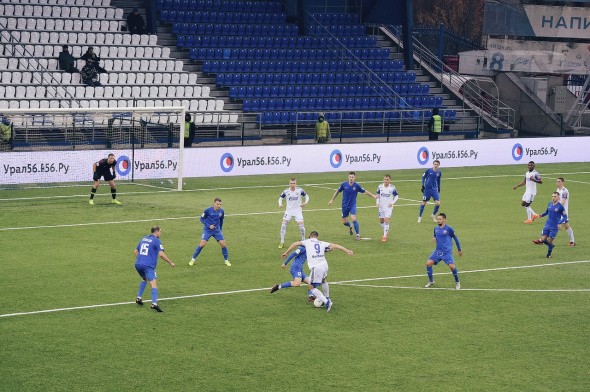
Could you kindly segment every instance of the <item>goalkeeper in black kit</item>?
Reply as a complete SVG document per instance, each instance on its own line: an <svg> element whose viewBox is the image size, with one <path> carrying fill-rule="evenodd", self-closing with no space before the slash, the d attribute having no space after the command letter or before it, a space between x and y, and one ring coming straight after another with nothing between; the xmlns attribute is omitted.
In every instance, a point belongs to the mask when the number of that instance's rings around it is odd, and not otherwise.
<svg viewBox="0 0 590 392"><path fill-rule="evenodd" d="M112 204L121 204L116 198L116 188L114 180L116 177L116 166L117 162L115 158L114 154L110 153L106 159L101 159L100 161L93 163L92 167L93 169L93 177L94 183L91 191L89 203L90 205L94 205L94 197L99 186L99 182L101 177L108 182L111 188Z"/></svg>

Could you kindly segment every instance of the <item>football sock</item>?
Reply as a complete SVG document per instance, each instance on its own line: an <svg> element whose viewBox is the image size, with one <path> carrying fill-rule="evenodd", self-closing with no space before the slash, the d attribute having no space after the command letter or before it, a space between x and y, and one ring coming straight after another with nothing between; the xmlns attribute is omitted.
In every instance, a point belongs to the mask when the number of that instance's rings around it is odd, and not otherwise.
<svg viewBox="0 0 590 392"><path fill-rule="evenodd" d="M388 234L387 233L389 232L389 224L387 223L385 224L384 225L384 236Z"/></svg>
<svg viewBox="0 0 590 392"><path fill-rule="evenodd" d="M313 295L312 290L308 290L308 296L312 296Z"/></svg>
<svg viewBox="0 0 590 392"><path fill-rule="evenodd" d="M570 242L575 242L574 239L574 235L572 227L570 226L567 230L567 232L569 236Z"/></svg>
<svg viewBox="0 0 590 392"><path fill-rule="evenodd" d="M144 291L147 285L147 282L145 281L141 281L138 292L137 297L142 297Z"/></svg>
<svg viewBox="0 0 590 392"><path fill-rule="evenodd" d="M554 245L552 244L548 244L548 253L550 256L554 247Z"/></svg>
<svg viewBox="0 0 590 392"><path fill-rule="evenodd" d="M319 289L315 288L312 290L312 294L316 296L316 298L318 298L324 303L328 302L327 301L327 299L324 295Z"/></svg>
<svg viewBox="0 0 590 392"><path fill-rule="evenodd" d="M305 236L306 232L304 225L299 225L299 232L300 230L302 240L305 240Z"/></svg>
<svg viewBox="0 0 590 392"><path fill-rule="evenodd" d="M433 216L434 215L436 216L438 212L440 207L439 205L435 205L433 212Z"/></svg>
<svg viewBox="0 0 590 392"><path fill-rule="evenodd" d="M225 247L221 249L222 254L224 258L224 260L228 260L228 251L227 247Z"/></svg>
<svg viewBox="0 0 590 392"><path fill-rule="evenodd" d="M353 225L355 232L357 235L360 234L359 224L357 220L353 221Z"/></svg>
<svg viewBox="0 0 590 392"><path fill-rule="evenodd" d="M289 282L281 283L283 284L279 285L279 289L287 288L292 287L290 280Z"/></svg>
<svg viewBox="0 0 590 392"><path fill-rule="evenodd" d="M152 288L151 291L151 302L154 304L156 304L158 299L158 289L156 288Z"/></svg>
<svg viewBox="0 0 590 392"><path fill-rule="evenodd" d="M426 205L422 205L421 203L419 210L419 217L422 217L425 206Z"/></svg>
<svg viewBox="0 0 590 392"><path fill-rule="evenodd" d="M427 266L426 271L427 269L427 274L430 282L431 281L432 283L433 279L433 270L432 266Z"/></svg>
<svg viewBox="0 0 590 392"><path fill-rule="evenodd" d="M116 199L116 188L111 188L111 191L112 199Z"/></svg>
<svg viewBox="0 0 590 392"><path fill-rule="evenodd" d="M202 249L201 245L200 247L199 245L195 250L195 251L192 258L194 259L198 258L197 257L200 253Z"/></svg>
<svg viewBox="0 0 590 392"><path fill-rule="evenodd" d="M344 225L345 226L350 227L350 223L351 222L347 221L343 223Z"/></svg>
<svg viewBox="0 0 590 392"><path fill-rule="evenodd" d="M525 207L527 215L527 219L530 220L532 219L532 215L533 213L531 208L529 207Z"/></svg>
<svg viewBox="0 0 590 392"><path fill-rule="evenodd" d="M97 191L97 189L93 188L92 187L91 192L90 199L92 200L94 197Z"/></svg>
<svg viewBox="0 0 590 392"><path fill-rule="evenodd" d="M459 282L458 271L459 270L455 267L456 268L452 270L453 277L454 275L455 282Z"/></svg>
<svg viewBox="0 0 590 392"><path fill-rule="evenodd" d="M327 282L323 282L325 283L322 283L322 290L325 296L329 298L330 297L329 292L329 286Z"/></svg>
<svg viewBox="0 0 590 392"><path fill-rule="evenodd" d="M287 223L285 222L281 225L280 233L281 241L279 242L284 243L285 239L286 232L287 228Z"/></svg>

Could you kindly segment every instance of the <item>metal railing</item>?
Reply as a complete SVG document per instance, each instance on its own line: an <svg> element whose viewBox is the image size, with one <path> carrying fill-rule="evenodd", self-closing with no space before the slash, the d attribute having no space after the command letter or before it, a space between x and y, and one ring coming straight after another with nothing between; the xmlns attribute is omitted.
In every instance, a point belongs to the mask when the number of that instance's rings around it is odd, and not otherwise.
<svg viewBox="0 0 590 392"><path fill-rule="evenodd" d="M490 79L490 82L495 90L495 96L481 86L483 79L467 77L456 72L448 66L417 39L414 36L412 40L414 57L420 66L437 79L441 87L445 87L462 98L462 109L469 107L488 123L495 130L514 130L515 118L515 110L500 100L497 87ZM398 45L402 46L401 38L402 34L401 28L382 25L378 27L381 32L395 41Z"/></svg>

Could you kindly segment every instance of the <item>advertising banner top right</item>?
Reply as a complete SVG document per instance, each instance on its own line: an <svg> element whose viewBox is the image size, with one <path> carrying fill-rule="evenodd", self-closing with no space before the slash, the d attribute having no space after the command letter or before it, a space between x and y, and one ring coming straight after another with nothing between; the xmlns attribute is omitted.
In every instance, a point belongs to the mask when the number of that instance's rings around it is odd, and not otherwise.
<svg viewBox="0 0 590 392"><path fill-rule="evenodd" d="M527 37L537 37L567 39L590 39L590 7L547 6L539 5L507 4L486 2L485 7L483 32L487 35L501 35Z"/></svg>

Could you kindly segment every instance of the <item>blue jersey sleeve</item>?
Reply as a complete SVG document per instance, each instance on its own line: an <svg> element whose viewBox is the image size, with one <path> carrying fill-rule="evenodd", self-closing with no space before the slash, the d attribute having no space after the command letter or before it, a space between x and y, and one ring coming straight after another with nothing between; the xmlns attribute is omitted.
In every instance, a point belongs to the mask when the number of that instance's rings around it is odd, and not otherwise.
<svg viewBox="0 0 590 392"><path fill-rule="evenodd" d="M365 193L366 191L361 185L357 183L356 185L358 186L358 192L361 193Z"/></svg>
<svg viewBox="0 0 590 392"><path fill-rule="evenodd" d="M549 203L546 210L539 216L544 217L548 215L549 213L549 208L551 204L552 203Z"/></svg>
<svg viewBox="0 0 590 392"><path fill-rule="evenodd" d="M454 231L451 227L449 231L449 236L454 239L458 251L461 251L461 248L459 240Z"/></svg>
<svg viewBox="0 0 590 392"><path fill-rule="evenodd" d="M219 210L221 211L221 215L219 219L220 224L219 225L219 230L222 230L224 219L224 212L223 210Z"/></svg>
<svg viewBox="0 0 590 392"><path fill-rule="evenodd" d="M439 172L439 176L437 176L437 182L438 192L440 192L441 186L441 184L442 172Z"/></svg>
<svg viewBox="0 0 590 392"><path fill-rule="evenodd" d="M337 191L339 193L343 191L344 189L344 184L346 183L341 183L341 184Z"/></svg>
<svg viewBox="0 0 590 392"><path fill-rule="evenodd" d="M301 255L305 252L305 248L302 246L301 246L291 253L283 263L285 265L286 265L294 258Z"/></svg>

